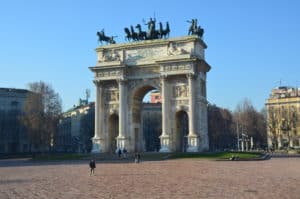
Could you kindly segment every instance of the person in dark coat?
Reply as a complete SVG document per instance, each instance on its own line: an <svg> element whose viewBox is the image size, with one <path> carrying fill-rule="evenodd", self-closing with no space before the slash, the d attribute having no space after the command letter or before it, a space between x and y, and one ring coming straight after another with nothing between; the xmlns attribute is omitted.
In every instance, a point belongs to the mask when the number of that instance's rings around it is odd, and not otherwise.
<svg viewBox="0 0 300 199"><path fill-rule="evenodd" d="M120 148L118 150L118 157L121 158L121 156L122 152Z"/></svg>
<svg viewBox="0 0 300 199"><path fill-rule="evenodd" d="M90 177L93 173L94 176L94 171L96 167L96 164L94 159L92 159L89 164L90 168Z"/></svg>

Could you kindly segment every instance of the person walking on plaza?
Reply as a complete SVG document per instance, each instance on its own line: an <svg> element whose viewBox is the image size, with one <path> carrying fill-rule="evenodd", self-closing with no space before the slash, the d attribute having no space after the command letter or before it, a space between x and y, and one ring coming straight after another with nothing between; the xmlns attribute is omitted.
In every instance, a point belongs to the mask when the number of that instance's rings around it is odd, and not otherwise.
<svg viewBox="0 0 300 199"><path fill-rule="evenodd" d="M123 150L123 157L126 158L127 156L127 151L125 147Z"/></svg>
<svg viewBox="0 0 300 199"><path fill-rule="evenodd" d="M121 156L122 152L120 148L118 150L118 157L121 158Z"/></svg>
<svg viewBox="0 0 300 199"><path fill-rule="evenodd" d="M139 163L140 161L140 154L139 153L135 153L135 163Z"/></svg>
<svg viewBox="0 0 300 199"><path fill-rule="evenodd" d="M96 167L96 164L94 159L92 159L89 164L90 170L90 177L93 173L94 176L94 171Z"/></svg>

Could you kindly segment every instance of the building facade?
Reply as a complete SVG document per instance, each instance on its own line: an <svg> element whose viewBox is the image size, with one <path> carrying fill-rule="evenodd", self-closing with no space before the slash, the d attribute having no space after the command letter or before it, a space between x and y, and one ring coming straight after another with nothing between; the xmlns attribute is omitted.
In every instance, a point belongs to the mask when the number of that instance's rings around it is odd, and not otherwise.
<svg viewBox="0 0 300 199"><path fill-rule="evenodd" d="M94 127L94 121L95 109L94 102L90 102L89 104L87 100L81 100L80 98L78 105L65 112L59 122L58 132L55 136L54 141L54 147L55 151L60 152L78 152L82 153L86 152L90 152L92 147L92 143L91 138L93 137Z"/></svg>
<svg viewBox="0 0 300 199"><path fill-rule="evenodd" d="M274 89L273 89L271 94L269 98L266 102L267 118L268 147L276 149L289 148L300 148L300 90L295 88L289 87L279 87Z"/></svg>
<svg viewBox="0 0 300 199"><path fill-rule="evenodd" d="M161 95L159 91L153 91L152 93L151 91L150 98L150 103L162 103Z"/></svg>
<svg viewBox="0 0 300 199"><path fill-rule="evenodd" d="M206 76L211 67L206 63L204 53L206 46L202 39L195 35L168 39L162 39L103 46L96 49L98 58L96 66L89 67L94 74L94 82L96 86L95 119L95 134L93 138L93 152L107 152L116 150L118 148L125 148L130 152L145 150L145 144L142 143L143 138L142 115L142 100L146 93L152 90L159 90L161 93L162 103L162 129L158 138L160 141L160 152L182 151L195 152L208 150L207 111L206 86ZM178 124L181 118L187 118L187 123L188 131L183 131L179 129L187 129Z"/></svg>
<svg viewBox="0 0 300 199"><path fill-rule="evenodd" d="M26 128L21 124L20 117L23 112L24 105L27 97L30 91L24 89L6 88L0 88L0 153L21 153L30 151L30 147L29 140L27 134Z"/></svg>

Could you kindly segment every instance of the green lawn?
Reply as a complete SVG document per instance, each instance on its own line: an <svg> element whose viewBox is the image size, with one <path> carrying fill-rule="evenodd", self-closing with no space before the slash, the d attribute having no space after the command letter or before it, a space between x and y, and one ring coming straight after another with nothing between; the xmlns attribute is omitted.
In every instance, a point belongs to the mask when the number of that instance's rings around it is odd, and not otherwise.
<svg viewBox="0 0 300 199"><path fill-rule="evenodd" d="M193 158L212 159L228 159L233 156L239 157L239 159L247 159L258 158L262 155L261 153L251 152L218 152L214 153L175 153L170 155L169 159L178 159Z"/></svg>
<svg viewBox="0 0 300 199"><path fill-rule="evenodd" d="M141 161L154 161L172 159L186 159L190 158L197 159L208 159L217 160L228 159L233 156L238 157L242 160L257 158L261 157L262 155L261 153L249 152L208 152L204 153L141 153ZM123 158L119 159L117 155L107 154L41 154L33 156L32 161L50 161L73 160L88 160L94 158L99 161L120 161L131 160L134 158L134 154L127 154L127 158Z"/></svg>

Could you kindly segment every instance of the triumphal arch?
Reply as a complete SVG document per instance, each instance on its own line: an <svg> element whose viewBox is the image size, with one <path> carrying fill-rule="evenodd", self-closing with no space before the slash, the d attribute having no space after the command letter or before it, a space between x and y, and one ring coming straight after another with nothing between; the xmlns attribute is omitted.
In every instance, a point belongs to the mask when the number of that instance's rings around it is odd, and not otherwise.
<svg viewBox="0 0 300 199"><path fill-rule="evenodd" d="M119 44L113 44L101 46L96 49L97 55L97 65L89 68L94 74L94 83L96 87L95 118L95 134L93 138L93 152L112 152L116 150L126 148L128 152L143 151L145 142L142 130L141 117L141 113L142 99L148 91L155 89L161 91L162 103L162 131L159 137L160 141L160 152L166 152L181 151L182 139L186 139L187 144L185 152L195 152L207 150L209 146L208 141L206 82L207 72L211 69L205 60L204 51L207 47L203 40L196 35L187 36L167 39L159 39L139 41ZM188 133L182 137L177 131L178 115L184 112L188 117Z"/></svg>

